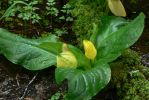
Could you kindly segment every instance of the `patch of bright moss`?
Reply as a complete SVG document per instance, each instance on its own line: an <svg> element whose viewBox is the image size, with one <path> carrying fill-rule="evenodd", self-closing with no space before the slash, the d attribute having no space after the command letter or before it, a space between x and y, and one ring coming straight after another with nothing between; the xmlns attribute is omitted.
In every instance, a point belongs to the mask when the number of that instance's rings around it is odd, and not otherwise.
<svg viewBox="0 0 149 100"><path fill-rule="evenodd" d="M139 55L135 52L131 50L126 50L123 54L118 60L111 64L112 72L112 80L111 82L113 86L117 89L117 93L119 97L119 100L149 100L149 80L146 78L149 78L149 68L146 67L141 65L140 60L140 59Z"/></svg>
<svg viewBox="0 0 149 100"><path fill-rule="evenodd" d="M89 38L92 30L93 23L95 23L99 24L100 22L100 16L106 13L104 13L105 9L105 0L101 0L99 3L99 0L70 0L69 2L71 6L75 8L75 9L72 10L72 13L73 17L77 18L74 21L74 23L72 27L73 30L79 39Z"/></svg>

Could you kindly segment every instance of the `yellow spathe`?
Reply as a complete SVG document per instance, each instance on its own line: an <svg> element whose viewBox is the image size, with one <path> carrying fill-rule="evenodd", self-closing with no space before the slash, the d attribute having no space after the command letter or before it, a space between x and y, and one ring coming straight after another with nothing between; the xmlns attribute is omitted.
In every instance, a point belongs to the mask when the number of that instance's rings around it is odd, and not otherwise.
<svg viewBox="0 0 149 100"><path fill-rule="evenodd" d="M66 68L76 68L77 66L77 60L74 54L68 50L67 45L65 44L63 44L62 53L59 53L61 54L57 56L57 67Z"/></svg>
<svg viewBox="0 0 149 100"><path fill-rule="evenodd" d="M97 54L96 48L95 48L93 43L92 42L87 40L83 40L83 43L86 57L89 59L94 60Z"/></svg>
<svg viewBox="0 0 149 100"><path fill-rule="evenodd" d="M125 17L126 16L126 12L124 7L121 1L119 0L108 0L108 5L111 11L114 15L119 16Z"/></svg>

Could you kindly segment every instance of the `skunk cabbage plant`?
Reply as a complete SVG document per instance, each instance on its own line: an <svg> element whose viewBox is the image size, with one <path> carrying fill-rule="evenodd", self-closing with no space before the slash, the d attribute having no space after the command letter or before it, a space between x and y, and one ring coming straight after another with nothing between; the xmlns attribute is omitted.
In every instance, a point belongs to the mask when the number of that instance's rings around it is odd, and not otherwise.
<svg viewBox="0 0 149 100"><path fill-rule="evenodd" d="M84 50L81 50L72 45L63 43L59 41L57 37L51 35L45 38L35 39L29 39L23 38L4 29L0 29L0 54L2 54L9 60L15 64L21 65L25 68L31 70L40 70L52 66L57 66L55 73L55 78L58 84L61 84L62 81L66 79L68 80L68 92L66 95L65 100L89 100L94 96L108 84L110 80L111 76L111 71L109 63L113 61L120 56L123 51L128 48L136 42L140 36L143 30L144 26L144 18L145 18L143 13L142 13L132 21L123 19L123 18L112 16L105 16L101 18L101 25L94 25L93 33L89 40L83 40Z"/></svg>

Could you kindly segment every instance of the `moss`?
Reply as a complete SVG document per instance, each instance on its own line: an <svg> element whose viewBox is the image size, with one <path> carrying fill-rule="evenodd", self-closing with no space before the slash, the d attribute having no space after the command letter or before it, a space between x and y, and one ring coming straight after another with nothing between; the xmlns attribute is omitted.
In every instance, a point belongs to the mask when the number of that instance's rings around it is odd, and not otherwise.
<svg viewBox="0 0 149 100"><path fill-rule="evenodd" d="M112 72L112 79L111 84L117 89L117 93L119 97L119 100L149 100L149 80L147 79L149 76L149 68L146 67L141 65L140 60L140 59L139 55L135 52L131 50L126 50L123 54L118 60L111 64Z"/></svg>
<svg viewBox="0 0 149 100"><path fill-rule="evenodd" d="M93 23L100 23L100 16L104 14L103 12L105 11L105 2L106 1L102 0L100 2L97 0L70 0L69 4L70 2L71 6L75 8L75 9L72 10L72 13L73 17L77 18L74 21L74 23L72 27L73 30L76 34L79 39L89 38L92 30L92 27Z"/></svg>

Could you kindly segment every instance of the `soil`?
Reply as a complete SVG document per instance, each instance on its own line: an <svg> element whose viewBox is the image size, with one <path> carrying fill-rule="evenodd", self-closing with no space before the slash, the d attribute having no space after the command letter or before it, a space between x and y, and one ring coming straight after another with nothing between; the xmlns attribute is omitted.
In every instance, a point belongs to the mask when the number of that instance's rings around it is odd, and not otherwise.
<svg viewBox="0 0 149 100"><path fill-rule="evenodd" d="M30 71L23 68L19 66L13 64L6 59L1 54L0 59L0 100L45 100L49 99L52 95L59 91L63 91L63 92L67 90L67 85L65 81L62 86L58 86L55 81L54 78L54 68L49 68L41 71L35 72Z"/></svg>
<svg viewBox="0 0 149 100"><path fill-rule="evenodd" d="M149 53L149 27L148 29L149 25L149 24L146 24L146 25L145 29L143 33L139 39L132 47L132 49L138 52L142 55L147 54Z"/></svg>

